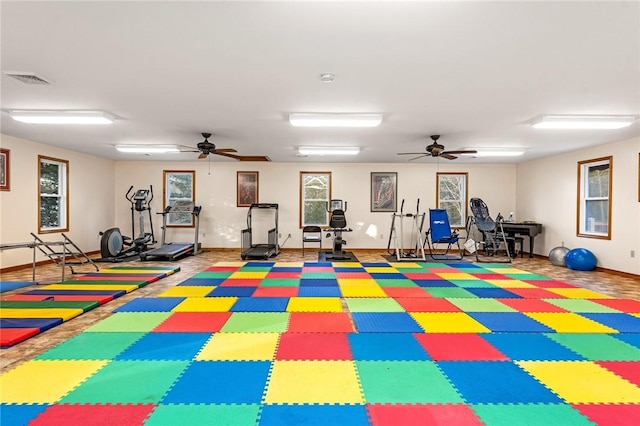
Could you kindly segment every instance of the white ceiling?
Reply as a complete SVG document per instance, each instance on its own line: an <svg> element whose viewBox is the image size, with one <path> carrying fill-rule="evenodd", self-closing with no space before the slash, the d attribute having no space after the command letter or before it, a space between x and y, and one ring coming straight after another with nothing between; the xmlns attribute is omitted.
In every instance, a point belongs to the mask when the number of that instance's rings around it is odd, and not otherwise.
<svg viewBox="0 0 640 426"><path fill-rule="evenodd" d="M51 85L28 85L2 74L2 133L112 159L196 160L195 153L150 156L116 153L115 144L174 144L193 145L202 140L200 132L211 132L216 146L237 148L239 155L266 155L278 162L406 162L411 157L395 155L402 151L423 152L431 134L442 134L440 141L448 150L485 147L523 147L528 153L517 162L624 139L640 135L640 119L627 129L608 131L547 131L533 129L526 123L540 114L611 114L640 115L640 2L480 2L188 2L64 1L17 2L1 1L2 71L33 72L53 81ZM12 121L6 111L13 109L97 109L112 112L120 118L110 126L28 125ZM371 129L304 129L291 127L286 120L289 112L379 112L385 116L381 126ZM301 145L354 145L363 148L358 157L297 157L295 148ZM326 71L337 75L334 84L321 83L318 76ZM496 159L460 157L459 162L496 162ZM234 161L214 155L213 161ZM418 162L436 162L433 157Z"/></svg>

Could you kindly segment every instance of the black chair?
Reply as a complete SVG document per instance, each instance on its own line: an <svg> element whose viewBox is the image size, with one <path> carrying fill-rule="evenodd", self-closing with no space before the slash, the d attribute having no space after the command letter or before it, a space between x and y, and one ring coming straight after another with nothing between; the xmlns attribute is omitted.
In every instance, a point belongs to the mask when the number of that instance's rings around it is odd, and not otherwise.
<svg viewBox="0 0 640 426"><path fill-rule="evenodd" d="M504 220L499 213L495 220L490 216L488 207L482 199L473 197L470 201L470 209L473 215L469 217L467 224L467 237L471 232L471 225L475 224L476 228L481 232L483 239L481 243L485 257L497 255L502 243L506 251L507 257L507 262L510 263L515 247L516 240L512 236L507 236L502 227ZM480 262L478 255L478 251L476 246L476 261ZM500 261L493 260L495 263Z"/></svg>
<svg viewBox="0 0 640 426"><path fill-rule="evenodd" d="M304 256L305 243L319 243L319 249L322 250L322 229L318 226L304 226L302 232L302 255Z"/></svg>

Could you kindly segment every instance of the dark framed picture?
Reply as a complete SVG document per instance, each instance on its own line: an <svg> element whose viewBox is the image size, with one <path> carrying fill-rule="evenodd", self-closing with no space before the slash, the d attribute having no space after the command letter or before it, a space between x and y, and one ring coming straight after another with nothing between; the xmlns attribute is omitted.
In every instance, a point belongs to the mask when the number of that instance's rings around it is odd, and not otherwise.
<svg viewBox="0 0 640 426"><path fill-rule="evenodd" d="M0 148L0 190L5 191L10 191L10 150Z"/></svg>
<svg viewBox="0 0 640 426"><path fill-rule="evenodd" d="M397 172L371 172L371 212L397 212Z"/></svg>
<svg viewBox="0 0 640 426"><path fill-rule="evenodd" d="M237 171L237 207L249 207L251 204L258 203L259 183L259 172L255 171Z"/></svg>

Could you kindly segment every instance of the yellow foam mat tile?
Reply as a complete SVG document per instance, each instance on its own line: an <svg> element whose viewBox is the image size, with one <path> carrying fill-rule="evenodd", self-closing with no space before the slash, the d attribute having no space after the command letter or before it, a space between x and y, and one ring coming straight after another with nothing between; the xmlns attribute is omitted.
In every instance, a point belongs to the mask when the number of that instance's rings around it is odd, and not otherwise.
<svg viewBox="0 0 640 426"><path fill-rule="evenodd" d="M270 378L263 402L269 404L277 404L281 403L300 404L364 404L364 399L358 381L354 361L274 361Z"/></svg>
<svg viewBox="0 0 640 426"><path fill-rule="evenodd" d="M634 314L630 314L636 317L640 318L640 313L632 313Z"/></svg>
<svg viewBox="0 0 640 426"><path fill-rule="evenodd" d="M83 309L56 308L32 309L22 309L4 308L0 310L0 317L5 318L60 318L65 321L75 317L83 313Z"/></svg>
<svg viewBox="0 0 640 426"><path fill-rule="evenodd" d="M504 274L530 274L530 272L524 271L517 268L509 267L501 268L503 267L499 267L497 268L487 268L485 269L490 270L497 273Z"/></svg>
<svg viewBox="0 0 640 426"><path fill-rule="evenodd" d="M287 307L287 312L342 312L342 307L340 298L336 297L290 297Z"/></svg>
<svg viewBox="0 0 640 426"><path fill-rule="evenodd" d="M504 280L486 280L486 282L501 288L539 288L532 284L517 280L506 279Z"/></svg>
<svg viewBox="0 0 640 426"><path fill-rule="evenodd" d="M410 314L414 319L425 331L425 333L489 333L492 331L467 314L462 312L416 312Z"/></svg>
<svg viewBox="0 0 640 426"><path fill-rule="evenodd" d="M547 290L567 298L576 299L610 299L613 297L606 295L587 289L583 288L545 288Z"/></svg>
<svg viewBox="0 0 640 426"><path fill-rule="evenodd" d="M640 403L640 388L634 385L595 363L588 361L515 361L518 365L559 396L569 403L602 404L635 404Z"/></svg>
<svg viewBox="0 0 640 426"><path fill-rule="evenodd" d="M158 295L158 297L204 297L208 294L215 289L215 286L176 286L166 290Z"/></svg>
<svg viewBox="0 0 640 426"><path fill-rule="evenodd" d="M523 313L526 315L560 333L618 333L618 331L612 328L608 327L575 313L568 312L564 313L557 313Z"/></svg>
<svg viewBox="0 0 640 426"><path fill-rule="evenodd" d="M237 271L239 272L234 272L227 278L230 279L263 279L267 276L268 272L247 272Z"/></svg>
<svg viewBox="0 0 640 426"><path fill-rule="evenodd" d="M405 269L421 269L422 267L419 263L413 262L389 262L389 265L394 268Z"/></svg>
<svg viewBox="0 0 640 426"><path fill-rule="evenodd" d="M379 287L375 279L369 278L339 278L337 280L340 287L347 286L356 287L354 286L367 287Z"/></svg>
<svg viewBox="0 0 640 426"><path fill-rule="evenodd" d="M78 360L48 360L38 361L30 360L0 376L0 402L7 404L51 404L56 402L109 362L106 360L94 360L90 361ZM37 377L37 386L33 381Z"/></svg>
<svg viewBox="0 0 640 426"><path fill-rule="evenodd" d="M362 264L358 262L332 262L333 267L348 268L362 268Z"/></svg>
<svg viewBox="0 0 640 426"><path fill-rule="evenodd" d="M138 289L139 287L136 285L112 284L91 284L87 285L81 284L52 284L43 287L39 287L39 289L50 290L122 290L128 293Z"/></svg>
<svg viewBox="0 0 640 426"><path fill-rule="evenodd" d="M197 356L195 360L244 360L246 361L273 360L278 343L280 333L227 333L221 332L215 334L205 345Z"/></svg>
<svg viewBox="0 0 640 426"><path fill-rule="evenodd" d="M275 262L274 267L302 267L304 266L304 262Z"/></svg>
<svg viewBox="0 0 640 426"><path fill-rule="evenodd" d="M191 297L186 299L172 309L173 312L228 312L238 298L236 297L215 297L211 298L199 297Z"/></svg>
<svg viewBox="0 0 640 426"><path fill-rule="evenodd" d="M446 280L478 280L479 278L467 273L437 273L435 274Z"/></svg>
<svg viewBox="0 0 640 426"><path fill-rule="evenodd" d="M399 271L395 268L391 267L364 267L365 271L371 273L396 273Z"/></svg>
<svg viewBox="0 0 640 426"><path fill-rule="evenodd" d="M379 286L364 286L340 285L340 289L343 297L389 297Z"/></svg>
<svg viewBox="0 0 640 426"><path fill-rule="evenodd" d="M119 269L100 269L97 273L104 274L129 274L150 275L164 273L170 275L175 272L171 270L157 269L125 269L127 270Z"/></svg>

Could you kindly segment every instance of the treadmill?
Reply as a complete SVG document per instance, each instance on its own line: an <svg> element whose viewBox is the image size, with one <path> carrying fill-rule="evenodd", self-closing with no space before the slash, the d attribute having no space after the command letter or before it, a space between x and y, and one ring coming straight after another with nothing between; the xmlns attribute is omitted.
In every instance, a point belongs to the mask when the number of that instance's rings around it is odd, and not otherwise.
<svg viewBox="0 0 640 426"><path fill-rule="evenodd" d="M199 226L199 215L201 211L201 206L196 206L194 201L186 200L180 200L171 205L166 207L164 211L160 213L163 217L162 232L160 246L154 249L139 254L142 261L149 260L169 260L173 261L188 255L194 255L202 253L198 242ZM167 217L171 214L177 214L179 213L188 213L192 215L194 224L194 238L193 242L166 242Z"/></svg>
<svg viewBox="0 0 640 426"><path fill-rule="evenodd" d="M280 252L280 248L278 244L278 203L254 203L250 205L247 215L247 229L241 230L241 240L242 248L241 257L243 260L250 259L268 259L277 256ZM273 229L268 229L267 244L254 244L253 241L252 212L255 210L272 210L275 224Z"/></svg>

